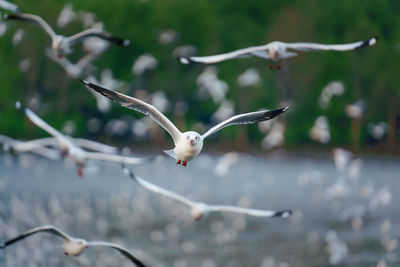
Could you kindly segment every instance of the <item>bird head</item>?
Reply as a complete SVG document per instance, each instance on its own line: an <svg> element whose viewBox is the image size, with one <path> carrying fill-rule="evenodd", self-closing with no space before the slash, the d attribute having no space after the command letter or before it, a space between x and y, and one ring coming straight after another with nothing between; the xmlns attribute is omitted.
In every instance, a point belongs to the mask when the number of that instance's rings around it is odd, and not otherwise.
<svg viewBox="0 0 400 267"><path fill-rule="evenodd" d="M77 256L81 254L85 248L88 248L88 244L86 240L80 239L73 239L65 242L64 247L64 254L67 255L73 256Z"/></svg>
<svg viewBox="0 0 400 267"><path fill-rule="evenodd" d="M183 134L186 141L192 146L196 146L202 142L202 139L200 135L196 132L192 131L188 131Z"/></svg>

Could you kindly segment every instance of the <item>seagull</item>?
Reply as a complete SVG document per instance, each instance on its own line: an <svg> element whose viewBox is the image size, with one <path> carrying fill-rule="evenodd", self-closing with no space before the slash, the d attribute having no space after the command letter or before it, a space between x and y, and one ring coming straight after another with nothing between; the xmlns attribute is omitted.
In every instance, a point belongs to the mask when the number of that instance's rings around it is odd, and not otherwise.
<svg viewBox="0 0 400 267"><path fill-rule="evenodd" d="M4 0L0 0L0 8L16 13L20 13L21 12L19 8L19 7L14 4Z"/></svg>
<svg viewBox="0 0 400 267"><path fill-rule="evenodd" d="M346 44L335 44L331 45L327 44L309 43L302 42L288 43L276 41L260 46L255 46L237 50L227 53L217 55L200 57L179 57L181 63L188 64L192 62L208 64L216 63L235 58L248 57L254 55L266 59L274 61L278 61L277 69L281 69L281 65L280 62L284 59L296 56L297 52L292 52L292 50L301 52L322 51L327 51L331 50L336 51L346 51L353 50L367 46L373 46L377 41L379 37L372 37L367 40ZM270 69L273 69L273 65L271 61Z"/></svg>
<svg viewBox="0 0 400 267"><path fill-rule="evenodd" d="M24 239L30 236L40 232L46 232L51 234L56 235L64 239L64 254L71 256L79 256L83 252L85 248L97 246L104 247L109 247L117 250L124 256L130 259L136 266L141 267L145 267L145 265L130 252L126 249L116 244L108 242L98 241L89 242L83 239L75 238L70 236L62 231L56 227L51 225L46 225L42 226L36 227L26 231L14 238L10 239L6 241L1 245L0 244L0 249L4 249L8 246L14 243Z"/></svg>
<svg viewBox="0 0 400 267"><path fill-rule="evenodd" d="M90 52L83 57L76 63L75 64L70 61L65 57L59 57L55 54L53 50L49 49L46 49L45 52L46 56L52 60L60 65L70 77L77 78L81 77L86 69L90 66L90 63L99 57L102 53L94 52Z"/></svg>
<svg viewBox="0 0 400 267"><path fill-rule="evenodd" d="M121 46L129 46L130 42L129 40L124 40L117 37L113 36L109 33L101 30L95 29L88 29L69 37L64 36L56 34L52 28L40 17L36 15L30 14L6 14L4 18L8 20L18 20L27 21L35 23L45 31L51 37L52 41L52 48L58 57L62 57L66 54L72 52L71 47L79 41L81 41L89 37L95 37L103 39Z"/></svg>
<svg viewBox="0 0 400 267"><path fill-rule="evenodd" d="M124 165L122 165L123 173L142 186L149 190L180 202L190 207L191 207L191 214L196 222L202 218L202 217L210 212L226 212L243 214L251 216L262 217L280 217L285 218L289 217L292 213L292 211L288 210L277 211L252 209L233 206L217 205L209 205L205 203L199 202L195 202L178 194L160 187L147 181L140 177L136 175L129 169Z"/></svg>
<svg viewBox="0 0 400 267"><path fill-rule="evenodd" d="M77 172L80 177L83 176L83 170L86 166L88 160L95 160L113 162L117 163L132 164L142 164L152 159L153 158L146 158L128 157L112 154L93 152L86 151L73 142L74 140L58 131L44 121L28 108L24 107L20 102L16 102L16 107L24 112L32 122L37 126L41 128L53 136L57 139L61 150L61 155L65 157L68 156L73 160L77 168Z"/></svg>
<svg viewBox="0 0 400 267"><path fill-rule="evenodd" d="M175 148L170 150L163 151L168 155L177 160L178 165L186 166L187 162L198 156L202 149L203 145L203 140L214 133L230 125L247 124L265 121L273 118L286 111L289 107L273 110L253 112L234 116L218 124L210 129L202 135L194 131L180 132L174 124L169 119L153 106L147 103L135 98L104 88L84 80L81 80L86 86L90 88L125 107L132 109L147 115L156 122L172 136L174 142Z"/></svg>

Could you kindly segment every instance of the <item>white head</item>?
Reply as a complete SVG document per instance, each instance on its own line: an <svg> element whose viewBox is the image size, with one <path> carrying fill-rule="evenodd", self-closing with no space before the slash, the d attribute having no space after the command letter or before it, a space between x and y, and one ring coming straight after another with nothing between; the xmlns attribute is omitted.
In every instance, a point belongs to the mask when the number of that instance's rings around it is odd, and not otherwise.
<svg viewBox="0 0 400 267"><path fill-rule="evenodd" d="M192 131L188 131L188 132L183 133L183 137L185 138L186 142L192 146L197 146L202 145L203 141L200 135L196 132Z"/></svg>
<svg viewBox="0 0 400 267"><path fill-rule="evenodd" d="M270 59L276 60L280 58L280 55L284 54L285 50L284 46L279 42L273 42L268 46L267 53Z"/></svg>
<svg viewBox="0 0 400 267"><path fill-rule="evenodd" d="M88 245L86 240L80 239L74 239L70 240L66 240L66 241L64 244L64 254L67 255L73 256L77 256L81 254L85 248L88 248Z"/></svg>
<svg viewBox="0 0 400 267"><path fill-rule="evenodd" d="M192 207L191 212L191 214L195 221L199 221L207 212L207 205L203 203L196 203L196 205Z"/></svg>

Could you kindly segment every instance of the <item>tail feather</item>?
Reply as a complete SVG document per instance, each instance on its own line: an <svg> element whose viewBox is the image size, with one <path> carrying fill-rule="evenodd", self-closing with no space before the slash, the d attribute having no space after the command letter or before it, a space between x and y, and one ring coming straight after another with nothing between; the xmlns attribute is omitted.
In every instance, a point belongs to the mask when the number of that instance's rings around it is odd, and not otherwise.
<svg viewBox="0 0 400 267"><path fill-rule="evenodd" d="M171 157L175 159L177 159L176 155L174 151L174 149L170 149L172 150L164 150L163 152L170 156Z"/></svg>

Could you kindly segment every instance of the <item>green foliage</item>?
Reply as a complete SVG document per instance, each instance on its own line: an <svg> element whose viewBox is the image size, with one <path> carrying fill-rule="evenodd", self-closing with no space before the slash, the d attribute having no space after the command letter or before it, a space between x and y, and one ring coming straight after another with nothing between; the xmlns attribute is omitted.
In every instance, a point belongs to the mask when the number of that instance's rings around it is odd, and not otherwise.
<svg viewBox="0 0 400 267"><path fill-rule="evenodd" d="M185 120L187 129L197 122L210 123L209 117L219 107L210 100L201 102L196 97L196 79L205 67L181 65L171 54L177 46L190 44L196 46L198 55L211 55L277 40L286 41L308 41L326 43L344 43L363 40L375 35L381 37L376 46L352 52L326 52L304 53L285 62L287 68L284 73L269 70L267 61L257 58L227 61L218 64L219 77L229 84L228 98L234 101L236 113L255 111L263 107L272 109L278 107L283 100L291 99L294 107L285 115L287 122L286 134L288 146L311 143L308 133L316 118L322 114L328 116L334 145L349 145L351 122L345 115L345 106L359 99L365 99L368 107L363 122L362 135L364 140L366 123L370 121L388 121L389 115L399 113L400 94L399 89L400 36L399 1L363 0L332 1L320 0L264 1L212 0L185 0L145 1L129 0L107 1L92 0L80 1L22 0L17 3L25 12L40 15L61 34L70 35L83 29L81 23L75 22L62 29L56 28L57 17L63 5L70 2L74 5L74 10L86 10L96 14L96 20L103 21L107 31L131 40L131 48L112 47L96 61L97 73L106 68L111 68L116 78L130 82L139 80L132 73L132 64L142 53L152 53L159 62L158 68L145 77L144 89L150 92L163 90L172 102L185 101L191 109ZM14 103L17 99L26 102L39 92L44 106L39 113L60 128L64 120L76 121L79 135L87 135L85 121L90 116L106 120L126 115L140 117L142 116L114 105L111 113L102 116L97 112L94 99L78 81L67 77L63 69L43 55L44 49L49 46L49 38L36 26L23 22L9 21L7 33L0 38L0 81L0 133L25 138L42 135L41 131L30 129L29 136L22 136L21 129L26 122L21 114L15 111ZM322 88L333 79L344 82L346 91L344 95L333 100L327 110L321 110L317 103ZM258 68L262 77L259 85L248 88L240 88L237 83L237 77L250 67ZM169 45L160 45L157 41L158 36L164 29L173 29L179 33L179 40ZM238 131L234 126L220 133L219 139L234 140ZM17 46L12 45L13 34L21 28L27 33ZM247 131L256 144L263 138L256 127L249 127ZM31 68L25 73L20 72L19 63L26 58L31 60ZM84 54L78 45L72 58L78 59Z"/></svg>

